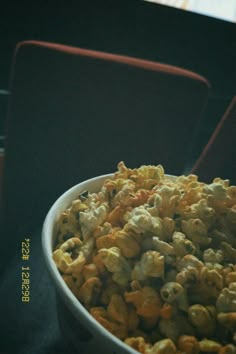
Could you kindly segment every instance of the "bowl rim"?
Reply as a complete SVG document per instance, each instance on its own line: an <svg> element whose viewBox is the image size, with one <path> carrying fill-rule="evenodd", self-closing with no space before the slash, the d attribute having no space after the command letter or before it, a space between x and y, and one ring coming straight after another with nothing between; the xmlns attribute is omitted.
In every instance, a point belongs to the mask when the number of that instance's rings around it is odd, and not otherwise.
<svg viewBox="0 0 236 354"><path fill-rule="evenodd" d="M66 191L53 203L46 216L43 224L41 241L43 254L47 269L53 281L53 283L64 301L75 317L77 319L90 331L91 331L98 340L103 338L116 346L113 350L118 350L122 348L126 353L133 354L140 354L140 353L112 334L99 323L86 309L75 296L66 284L61 275L52 257L53 245L53 235L56 217L74 200L79 193L86 189L90 190L92 192L97 192L99 188L101 188L103 182L108 178L114 177L114 173L112 173L90 178L75 185ZM67 205L65 207L65 200Z"/></svg>

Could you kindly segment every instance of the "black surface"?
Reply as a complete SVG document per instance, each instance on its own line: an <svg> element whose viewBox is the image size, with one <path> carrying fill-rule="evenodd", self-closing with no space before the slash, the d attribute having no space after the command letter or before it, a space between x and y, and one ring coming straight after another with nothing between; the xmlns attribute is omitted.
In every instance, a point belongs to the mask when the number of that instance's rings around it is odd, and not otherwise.
<svg viewBox="0 0 236 354"><path fill-rule="evenodd" d="M56 3L41 0L36 3L31 1L27 6L19 2L5 2L1 8L0 19L0 88L7 88L11 58L17 42L26 39L35 39L55 42L128 55L164 62L194 70L200 74L205 75L212 83L216 94L229 95L236 90L235 71L236 41L236 24L197 14L139 0L125 0L113 1L109 0L91 1L70 1L67 6L62 0Z"/></svg>
<svg viewBox="0 0 236 354"><path fill-rule="evenodd" d="M31 242L30 253L30 261L23 261L21 258L21 244L19 244L18 252L12 260L7 266L7 271L1 276L0 291L1 296L0 307L0 329L1 335L0 354L72 354L66 342L64 342L63 337L60 332L57 316L55 293L43 259L41 247L41 233L39 231L29 235L22 235L22 242L26 237L30 237ZM22 302L21 286L22 284L22 266L30 266L30 302Z"/></svg>

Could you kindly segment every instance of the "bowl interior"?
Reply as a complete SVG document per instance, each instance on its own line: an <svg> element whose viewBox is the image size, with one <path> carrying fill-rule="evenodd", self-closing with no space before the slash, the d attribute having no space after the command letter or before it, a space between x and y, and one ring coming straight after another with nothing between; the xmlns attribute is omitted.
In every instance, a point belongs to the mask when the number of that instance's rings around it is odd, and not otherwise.
<svg viewBox="0 0 236 354"><path fill-rule="evenodd" d="M119 339L114 336L95 320L88 312L70 290L62 278L52 258L52 254L56 236L56 223L61 213L67 208L68 208L72 201L77 198L79 194L86 190L90 192L98 192L105 180L113 175L109 174L93 178L78 184L67 191L60 197L58 198L49 211L44 222L42 233L42 245L44 257L47 267L52 279L53 284L55 285L59 294L68 308L79 321L90 331L97 337L98 341L102 341L102 344L106 346L111 354L121 353L126 354L137 354L138 352L129 347Z"/></svg>

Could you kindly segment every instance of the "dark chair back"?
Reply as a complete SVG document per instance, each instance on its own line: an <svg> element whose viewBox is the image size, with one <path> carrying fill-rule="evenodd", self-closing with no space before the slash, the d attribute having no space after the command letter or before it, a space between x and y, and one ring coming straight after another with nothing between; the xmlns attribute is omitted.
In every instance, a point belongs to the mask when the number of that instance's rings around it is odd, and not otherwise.
<svg viewBox="0 0 236 354"><path fill-rule="evenodd" d="M10 91L11 91L7 124L3 203L3 220L4 224L13 237L19 230L24 233L29 232L45 215L49 207L60 194L75 184L85 179L114 171L118 162L123 159L127 165L133 167L143 164L163 164L168 174L180 174L183 168L194 128L207 102L209 85L206 79L192 72L171 66L149 61L56 44L34 41L26 41L18 45L14 56Z"/></svg>

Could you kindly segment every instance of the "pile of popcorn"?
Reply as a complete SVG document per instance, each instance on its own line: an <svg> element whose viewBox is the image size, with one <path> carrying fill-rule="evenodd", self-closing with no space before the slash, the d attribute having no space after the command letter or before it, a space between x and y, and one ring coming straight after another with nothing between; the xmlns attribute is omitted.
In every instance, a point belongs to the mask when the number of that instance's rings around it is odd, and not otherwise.
<svg viewBox="0 0 236 354"><path fill-rule="evenodd" d="M211 184L201 183L195 175L173 177L166 175L162 166L142 166L136 169L127 168L121 161L115 174L106 180L98 193L82 192L60 216L57 227L57 244L53 253L53 258L64 280L73 293L97 321L109 331L139 352L145 354L184 353L188 354L207 353L231 354L236 352L236 186L230 186L229 181L215 178Z"/></svg>

